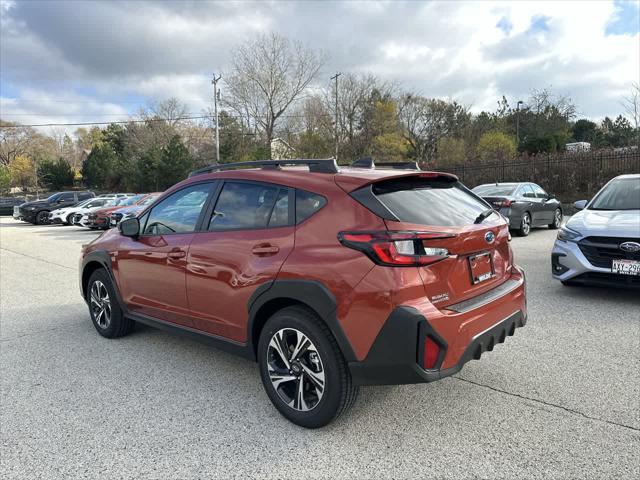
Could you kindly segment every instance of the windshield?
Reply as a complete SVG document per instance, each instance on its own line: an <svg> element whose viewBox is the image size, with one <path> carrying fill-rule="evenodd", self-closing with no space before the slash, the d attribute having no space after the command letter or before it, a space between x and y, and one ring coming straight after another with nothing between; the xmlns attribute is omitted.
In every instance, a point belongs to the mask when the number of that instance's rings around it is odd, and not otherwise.
<svg viewBox="0 0 640 480"><path fill-rule="evenodd" d="M613 181L597 194L589 208L591 210L640 210L640 178L625 178Z"/></svg>
<svg viewBox="0 0 640 480"><path fill-rule="evenodd" d="M138 204L138 205L143 206L145 206L150 204L160 195L149 195L145 198L139 203Z"/></svg>
<svg viewBox="0 0 640 480"><path fill-rule="evenodd" d="M56 193L47 198L47 201L51 203L56 201L62 194L62 193L58 192L60 193Z"/></svg>
<svg viewBox="0 0 640 480"><path fill-rule="evenodd" d="M480 196L508 196L513 194L517 184L489 184L487 185L482 185L475 187L472 191Z"/></svg>
<svg viewBox="0 0 640 480"><path fill-rule="evenodd" d="M75 205L75 207L83 207L88 204L95 200L94 198L90 198L83 201L82 201Z"/></svg>
<svg viewBox="0 0 640 480"><path fill-rule="evenodd" d="M132 205L139 200L145 196L143 195L134 195L136 196L129 197L122 199L118 205L127 206Z"/></svg>

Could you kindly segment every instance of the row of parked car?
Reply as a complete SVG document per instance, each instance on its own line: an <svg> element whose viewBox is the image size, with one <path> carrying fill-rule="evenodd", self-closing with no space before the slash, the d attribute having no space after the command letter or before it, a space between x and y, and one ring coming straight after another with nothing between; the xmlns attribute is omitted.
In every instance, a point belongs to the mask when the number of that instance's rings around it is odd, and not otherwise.
<svg viewBox="0 0 640 480"><path fill-rule="evenodd" d="M13 218L40 225L49 224L75 225L95 229L107 229L115 226L124 218L129 218L134 216L155 200L161 192L143 194L125 193L110 193L97 196L91 191L68 191L54 193L46 199L29 202L22 202L18 205L13 205Z"/></svg>

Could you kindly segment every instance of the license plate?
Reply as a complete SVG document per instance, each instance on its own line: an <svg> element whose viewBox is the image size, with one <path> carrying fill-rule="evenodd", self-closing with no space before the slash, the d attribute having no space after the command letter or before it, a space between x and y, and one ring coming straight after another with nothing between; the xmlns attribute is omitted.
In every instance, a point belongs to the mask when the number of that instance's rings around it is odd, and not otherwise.
<svg viewBox="0 0 640 480"><path fill-rule="evenodd" d="M490 252L484 252L469 257L469 262L471 274L472 282L474 285L487 280L493 277L495 272L494 270L492 258Z"/></svg>
<svg viewBox="0 0 640 480"><path fill-rule="evenodd" d="M614 259L612 262L612 273L616 274L636 276L640 276L640 261L623 259Z"/></svg>

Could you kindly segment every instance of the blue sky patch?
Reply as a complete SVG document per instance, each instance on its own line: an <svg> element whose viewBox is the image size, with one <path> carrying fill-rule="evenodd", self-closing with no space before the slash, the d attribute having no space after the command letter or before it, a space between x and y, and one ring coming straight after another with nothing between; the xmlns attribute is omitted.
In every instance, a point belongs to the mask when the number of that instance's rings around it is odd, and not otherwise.
<svg viewBox="0 0 640 480"><path fill-rule="evenodd" d="M637 35L640 31L640 1L634 0L615 0L614 3L615 7L615 11L606 27L605 32L606 35Z"/></svg>
<svg viewBox="0 0 640 480"><path fill-rule="evenodd" d="M513 29L513 25L510 20L506 17L502 17L495 26L504 32L504 33L508 35L511 31Z"/></svg>
<svg viewBox="0 0 640 480"><path fill-rule="evenodd" d="M551 19L551 17L542 15L537 15L532 18L531 23L528 30L528 33L532 33L543 32L549 31L549 27L548 23Z"/></svg>

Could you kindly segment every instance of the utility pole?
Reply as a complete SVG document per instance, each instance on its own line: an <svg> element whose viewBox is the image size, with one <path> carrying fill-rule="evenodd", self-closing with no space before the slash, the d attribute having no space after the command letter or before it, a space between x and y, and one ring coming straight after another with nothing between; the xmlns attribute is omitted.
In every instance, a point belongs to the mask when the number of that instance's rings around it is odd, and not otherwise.
<svg viewBox="0 0 640 480"><path fill-rule="evenodd" d="M215 160L216 158L216 163L220 163L219 138L219 131L218 110L217 105L218 101L218 97L217 82L221 79L221 75L216 76L214 72L211 84L212 83L214 86L214 104L215 126L215 137L216 153Z"/></svg>
<svg viewBox="0 0 640 480"><path fill-rule="evenodd" d="M338 124L338 79L341 74L342 73L336 72L336 74L329 79L335 80L335 155L336 163L338 160L339 147Z"/></svg>
<svg viewBox="0 0 640 480"><path fill-rule="evenodd" d="M518 101L517 104L516 126L516 131L517 149L519 146L519 123L520 109L520 105L523 104L523 101Z"/></svg>

